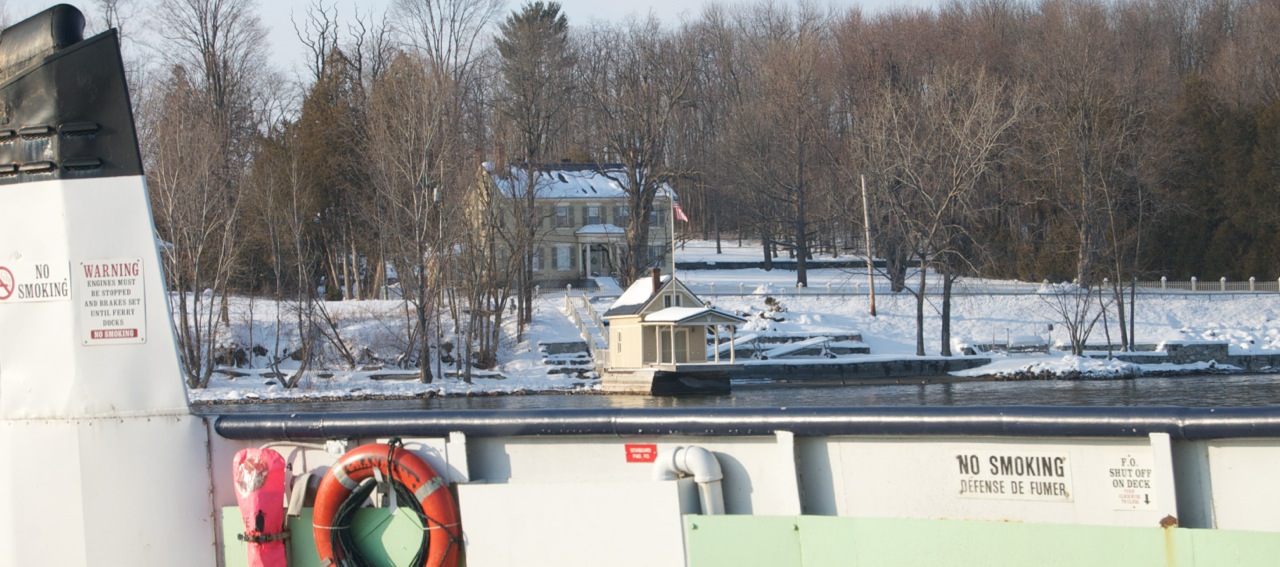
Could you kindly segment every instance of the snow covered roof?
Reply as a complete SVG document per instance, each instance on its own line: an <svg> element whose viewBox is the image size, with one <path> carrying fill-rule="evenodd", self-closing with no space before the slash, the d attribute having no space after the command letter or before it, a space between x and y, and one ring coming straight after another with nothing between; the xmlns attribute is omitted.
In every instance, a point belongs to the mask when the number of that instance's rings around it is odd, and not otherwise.
<svg viewBox="0 0 1280 567"><path fill-rule="evenodd" d="M680 323L701 318L706 318L700 322L741 324L745 319L724 311L709 307L668 307L650 314L644 317L645 322L657 322Z"/></svg>
<svg viewBox="0 0 1280 567"><path fill-rule="evenodd" d="M548 165L536 172L535 185L536 197L547 199L610 199L626 197L627 176L621 165L609 164L602 167L596 164L575 164L563 163ZM508 198L524 194L528 187L528 166L512 165L504 172L494 172L491 165L485 169L490 171L499 191ZM670 185L664 182L657 193L660 198L669 198L674 192Z"/></svg>
<svg viewBox="0 0 1280 567"><path fill-rule="evenodd" d="M671 275L665 275L660 278L658 289L654 289L652 278L647 277L638 279L634 282L627 289L609 308L604 315L606 317L616 315L628 315L638 313L649 301L657 291L666 285L671 279Z"/></svg>

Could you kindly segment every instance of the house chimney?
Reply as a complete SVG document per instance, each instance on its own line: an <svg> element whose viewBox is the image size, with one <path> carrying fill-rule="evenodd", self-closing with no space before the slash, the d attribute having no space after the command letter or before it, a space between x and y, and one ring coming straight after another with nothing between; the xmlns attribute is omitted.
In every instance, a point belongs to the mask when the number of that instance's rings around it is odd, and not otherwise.
<svg viewBox="0 0 1280 567"><path fill-rule="evenodd" d="M661 268L655 266L652 270L652 292L657 293L660 287L661 283Z"/></svg>

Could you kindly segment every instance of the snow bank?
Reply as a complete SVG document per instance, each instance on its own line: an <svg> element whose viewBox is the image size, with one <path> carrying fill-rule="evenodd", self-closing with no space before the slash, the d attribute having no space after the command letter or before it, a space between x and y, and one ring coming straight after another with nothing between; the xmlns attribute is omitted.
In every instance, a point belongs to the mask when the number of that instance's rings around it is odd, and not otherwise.
<svg viewBox="0 0 1280 567"><path fill-rule="evenodd" d="M274 303L237 297L230 306L232 328L222 330L222 345L242 348L250 362L238 378L217 373L208 388L191 391L193 401L238 401L258 399L322 399L364 397L410 397L597 389L599 383L551 372L538 345L582 340L564 312L564 293L548 293L536 299L533 322L522 342L515 341L514 321L509 319L499 354L500 365L491 372L476 374L471 385L459 380L452 365L445 365L446 376L426 385L411 378L412 368L398 368L397 357L405 352L402 336L411 319L398 301L339 302L327 304L347 349L362 356L356 369L348 368L331 345L322 345L320 356L323 372L310 372L295 389L286 390L270 375L269 360L282 357L281 371L298 368L287 355L298 348L298 332L290 325L287 305L282 312L283 325L277 329ZM886 360L915 356L915 298L906 293L877 296L877 316L871 317L867 297L788 295L794 288L795 271L726 270L722 271L680 271L682 281L701 284L718 282L720 292L744 288L750 295L706 296L717 308L749 318L739 334L812 336L860 334L872 353L858 360ZM1140 343L1228 342L1231 354L1280 354L1280 303L1274 295L1230 294L1139 296L1135 311L1136 340ZM1051 344L1066 344L1068 336L1044 299L1035 295L957 296L953 304L952 335L972 345L1041 336ZM997 357L991 365L959 373L963 376L1054 374L1101 377L1132 376L1140 367L1128 363L1072 357L1056 351L1049 355ZM714 242L688 242L678 253L680 260L759 260L759 249L725 243L725 255L716 255ZM925 314L925 352L939 355L941 342L938 299L930 297ZM809 270L810 288L853 279L865 281L865 272L836 269ZM1223 370L1222 365L1140 365L1145 373ZM647 281L619 297L614 306L646 301L652 289ZM1107 333L1100 323L1089 342L1102 342ZM608 285L602 296L616 297L621 289ZM447 339L455 334L446 317L444 333ZM594 306L603 312L603 301Z"/></svg>

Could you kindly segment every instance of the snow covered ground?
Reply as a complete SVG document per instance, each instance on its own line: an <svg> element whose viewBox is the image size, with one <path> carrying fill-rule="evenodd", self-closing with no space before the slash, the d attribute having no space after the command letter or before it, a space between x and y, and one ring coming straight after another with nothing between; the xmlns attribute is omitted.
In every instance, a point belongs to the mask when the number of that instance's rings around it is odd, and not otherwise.
<svg viewBox="0 0 1280 567"><path fill-rule="evenodd" d="M515 342L513 328L502 348L500 365L495 371L474 374L472 384L463 383L450 365L445 365L446 376L424 385L393 364L408 317L396 301L343 302L327 304L350 350L361 354L357 370L345 369L328 347L324 369L307 372L297 388L286 390L271 375L267 356L252 356L251 368L239 368L235 375L216 372L208 388L191 391L193 402L269 399L317 399L497 394L518 392L595 389L599 383L563 374L550 374L537 344L579 340L577 331L564 312L564 292L550 292L538 297L532 326L523 342ZM868 298L858 295L795 295L795 271L747 269L682 271L677 276L699 291L714 283L717 290L737 292L740 283L749 294L702 297L720 308L750 317L740 334L861 334L872 355L850 355L860 360L906 358L915 356L915 298L908 293L877 295L877 317L869 315ZM1227 341L1232 354L1257 353L1280 354L1280 299L1272 294L1182 294L1138 297L1135 321L1137 343ZM967 344L994 343L1038 338L1056 346L1068 343L1066 332L1043 297L1035 295L957 295L953 307L953 340ZM978 376L1023 372L1078 373L1099 377L1131 375L1137 370L1130 363L1074 357L1055 349L1046 355L997 355L992 364L957 375ZM231 305L232 327L223 342L259 346L269 353L285 353L298 347L287 323L277 335L275 304L241 297ZM759 261L761 254L758 247L725 241L722 254L716 254L713 242L687 242L677 253L679 261ZM809 271L810 289L866 281L865 271L823 268ZM938 300L932 297L925 310L925 352L936 356L940 350ZM621 290L605 288L594 303L601 312ZM1100 322L1088 343L1106 343L1106 330ZM1147 365L1143 371L1196 370L1192 368ZM279 365L283 373L298 365L288 358ZM1118 331L1111 319L1111 339L1118 342Z"/></svg>

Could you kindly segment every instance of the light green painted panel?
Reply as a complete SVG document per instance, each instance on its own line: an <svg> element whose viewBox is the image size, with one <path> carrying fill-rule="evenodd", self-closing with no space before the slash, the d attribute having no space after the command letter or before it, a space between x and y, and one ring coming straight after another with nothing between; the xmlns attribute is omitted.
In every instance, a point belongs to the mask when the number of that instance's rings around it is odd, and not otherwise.
<svg viewBox="0 0 1280 567"><path fill-rule="evenodd" d="M1268 532L1252 532L1225 530L1204 530L1178 529L1174 531L1179 552L1178 565L1185 565L1184 561L1189 561L1191 565L1206 566L1230 566L1275 565L1280 564L1280 534Z"/></svg>
<svg viewBox="0 0 1280 567"><path fill-rule="evenodd" d="M700 545L689 545L686 550L687 566L734 566L767 565L773 567L800 567L800 539L795 517L730 515L722 516L699 516L687 515L685 519L686 542L697 541Z"/></svg>
<svg viewBox="0 0 1280 567"><path fill-rule="evenodd" d="M1164 544L1160 530L1133 528L1080 529L1076 526L1031 524L912 520L884 520L823 517L803 517L798 520L801 531L803 565L809 567L845 565L934 565L1015 566L1036 565L1041 567L1116 564L1134 567L1163 564L1144 562L1144 558L1163 557Z"/></svg>
<svg viewBox="0 0 1280 567"><path fill-rule="evenodd" d="M1089 565L1094 566L1140 567L1275 566L1280 555L1280 534L1255 532L985 522L823 517L687 516L685 522L689 567L739 567L745 565L776 565L820 567L945 565L987 567L1035 565L1041 567Z"/></svg>
<svg viewBox="0 0 1280 567"><path fill-rule="evenodd" d="M386 508L366 508L358 510L351 529L355 530L357 543L363 554L373 565L407 565L417 551L423 533L421 524L413 513L407 510L400 510L392 517ZM290 567L319 567L312 530L311 508L306 508L299 517L287 519L290 532L288 558ZM223 507L222 512L222 526L225 567L247 567L246 543L237 540L237 535L243 532L244 526L237 507Z"/></svg>

